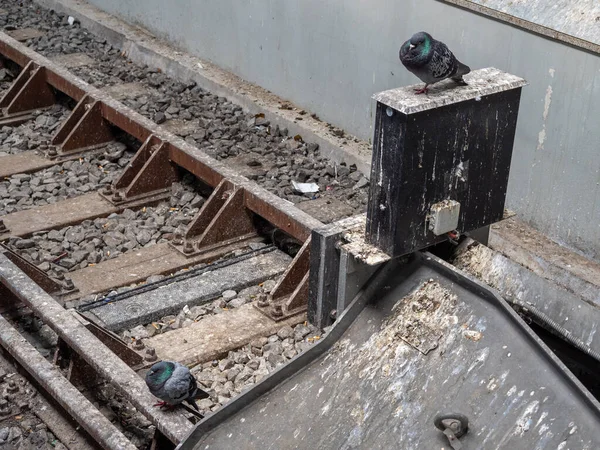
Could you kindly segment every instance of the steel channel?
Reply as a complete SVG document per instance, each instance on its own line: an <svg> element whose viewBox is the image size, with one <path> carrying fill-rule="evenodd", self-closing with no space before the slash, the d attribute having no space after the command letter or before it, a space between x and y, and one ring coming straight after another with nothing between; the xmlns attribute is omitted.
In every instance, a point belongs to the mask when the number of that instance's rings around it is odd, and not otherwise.
<svg viewBox="0 0 600 450"><path fill-rule="evenodd" d="M179 410L167 413L153 406L157 399L150 393L144 381L124 362L113 353L78 320L73 313L66 310L48 294L32 281L15 265L3 255L0 255L0 281L20 300L34 312L40 319L57 333L71 349L81 356L99 375L110 382L145 416L173 443L179 443L191 429L192 425Z"/></svg>
<svg viewBox="0 0 600 450"><path fill-rule="evenodd" d="M35 52L4 33L0 32L0 52L20 65L25 65L30 61L46 68L47 81L52 86L78 101L86 94L93 98L102 102L102 114L103 118L144 143L151 134L169 144L169 157L177 165L189 171L211 187L216 187L224 177L245 190L245 206L252 211L299 240L304 241L310 236L311 230L322 227L323 223L297 208L291 203L271 193L210 156L114 99L110 96L73 75L69 71Z"/></svg>
<svg viewBox="0 0 600 450"><path fill-rule="evenodd" d="M43 388L51 398L55 399L105 450L135 450L136 448L114 425L95 408L93 404L70 383L62 374L58 368L49 362L24 338L12 326L4 317L0 316L0 343L11 355Z"/></svg>

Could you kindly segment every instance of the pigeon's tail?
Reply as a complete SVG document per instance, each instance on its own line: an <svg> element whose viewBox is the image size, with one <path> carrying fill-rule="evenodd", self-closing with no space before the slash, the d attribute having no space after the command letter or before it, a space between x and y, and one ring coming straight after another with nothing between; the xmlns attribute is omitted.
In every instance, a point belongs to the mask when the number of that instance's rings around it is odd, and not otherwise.
<svg viewBox="0 0 600 450"><path fill-rule="evenodd" d="M451 79L460 85L467 85L462 76L467 74L470 72L470 68L464 64L459 61L457 61L458 66L457 69L456 73Z"/></svg>
<svg viewBox="0 0 600 450"><path fill-rule="evenodd" d="M459 61L457 61L458 65L457 71L455 75L457 77L465 75L469 73L471 69L467 66Z"/></svg>
<svg viewBox="0 0 600 450"><path fill-rule="evenodd" d="M197 411L199 411L199 409L194 398L189 398L184 401Z"/></svg>

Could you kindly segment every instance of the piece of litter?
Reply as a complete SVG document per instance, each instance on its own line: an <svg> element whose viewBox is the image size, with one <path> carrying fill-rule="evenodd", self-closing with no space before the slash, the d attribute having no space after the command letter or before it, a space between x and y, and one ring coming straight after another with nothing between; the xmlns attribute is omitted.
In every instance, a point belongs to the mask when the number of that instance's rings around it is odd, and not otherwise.
<svg viewBox="0 0 600 450"><path fill-rule="evenodd" d="M201 63L197 63L198 68L202 70L203 70L203 67Z"/></svg>
<svg viewBox="0 0 600 450"><path fill-rule="evenodd" d="M319 191L319 186L315 183L299 183L295 181L292 181L292 184L295 190L302 193L314 193Z"/></svg>
<svg viewBox="0 0 600 450"><path fill-rule="evenodd" d="M76 19L72 16L69 16L68 19L68 23L71 27L74 24L75 20Z"/></svg>

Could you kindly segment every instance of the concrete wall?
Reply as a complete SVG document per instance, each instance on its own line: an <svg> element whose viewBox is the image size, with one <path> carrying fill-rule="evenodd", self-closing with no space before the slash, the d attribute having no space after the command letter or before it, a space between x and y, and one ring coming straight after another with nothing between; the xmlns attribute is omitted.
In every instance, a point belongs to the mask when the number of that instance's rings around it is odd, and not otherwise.
<svg viewBox="0 0 600 450"><path fill-rule="evenodd" d="M372 138L373 104L370 100L372 93L419 81L402 67L398 59L398 48L414 31L425 30L447 43L458 57L473 68L493 66L526 78L531 85L524 88L510 182L507 206L544 233L600 260L600 57L434 0L330 0L325 2L314 0L249 0L242 2L230 0L181 0L169 2L162 0L89 0L98 7L144 27L184 49L275 93L364 139Z"/></svg>

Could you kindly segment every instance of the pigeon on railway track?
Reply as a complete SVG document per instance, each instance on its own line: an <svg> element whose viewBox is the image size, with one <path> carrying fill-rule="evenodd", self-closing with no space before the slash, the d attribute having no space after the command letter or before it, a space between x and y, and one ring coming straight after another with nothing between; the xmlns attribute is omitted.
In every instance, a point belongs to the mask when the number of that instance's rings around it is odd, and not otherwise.
<svg viewBox="0 0 600 450"><path fill-rule="evenodd" d="M461 85L467 84L463 79L463 75L470 73L470 68L456 59L454 55L445 44L440 41L435 40L431 35L425 32L418 32L403 44L400 50L399 55L402 64L411 72L424 82L425 86L421 89L416 90L416 94L427 93L429 86L445 79L450 78L457 83Z"/></svg>
<svg viewBox="0 0 600 450"><path fill-rule="evenodd" d="M151 393L163 401L154 404L154 406L166 407L170 409L184 401L198 411L198 407L195 400L209 397L208 393L198 387L196 380L188 368L177 362L165 361L161 361L154 364L146 375L145 381Z"/></svg>

